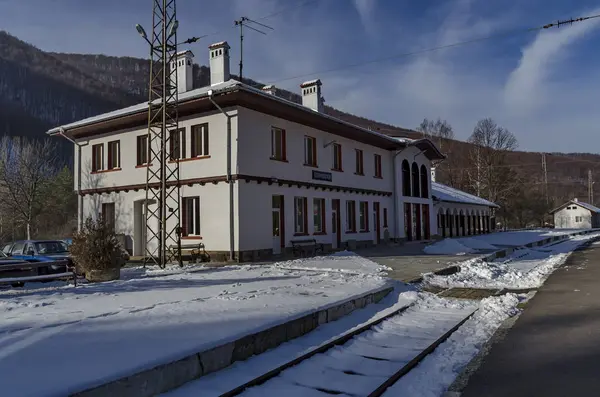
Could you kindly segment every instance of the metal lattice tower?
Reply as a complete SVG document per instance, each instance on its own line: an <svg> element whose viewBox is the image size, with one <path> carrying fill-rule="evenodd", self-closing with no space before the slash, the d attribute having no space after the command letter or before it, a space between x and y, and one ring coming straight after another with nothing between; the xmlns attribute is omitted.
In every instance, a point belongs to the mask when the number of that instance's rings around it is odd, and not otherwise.
<svg viewBox="0 0 600 397"><path fill-rule="evenodd" d="M147 40L151 46L149 93L148 126L148 159L145 208L146 242L146 253L144 263L154 263L163 268L176 258L181 266L180 256L181 248L180 223L180 178L178 161L169 161L173 158L179 158L180 143L178 123L177 56L177 37L176 0L153 0L153 19L152 34ZM177 250L170 250L173 245Z"/></svg>

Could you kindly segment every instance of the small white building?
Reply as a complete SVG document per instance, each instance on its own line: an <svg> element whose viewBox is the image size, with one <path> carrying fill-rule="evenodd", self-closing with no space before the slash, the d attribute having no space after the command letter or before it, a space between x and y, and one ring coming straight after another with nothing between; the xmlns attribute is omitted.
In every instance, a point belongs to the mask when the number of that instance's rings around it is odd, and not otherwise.
<svg viewBox="0 0 600 397"><path fill-rule="evenodd" d="M291 242L296 239L313 238L330 250L342 249L352 239L358 247L378 244L384 240L429 239L437 230L429 226L435 223L430 175L431 163L445 158L429 139L401 140L348 123L324 113L320 79L301 84L302 105L277 96L273 87L255 89L229 77L229 44L222 42L209 46L211 77L210 86L192 89L191 51L181 52L178 66L179 130L170 132L177 147L170 147L170 160L179 163L182 243L202 241L213 260L234 259L238 261L259 260L291 251ZM63 136L75 143L75 188L79 196L79 223L89 216L94 217L101 213L113 223L117 232L126 235L127 249L135 256L145 255L145 196L147 168L156 169L157 165L148 162L147 102L51 129L48 135ZM149 212L157 206L149 202Z"/></svg>
<svg viewBox="0 0 600 397"><path fill-rule="evenodd" d="M575 198L560 206L549 213L553 215L555 228L568 229L587 229L600 227L600 208L594 206L588 203L582 202Z"/></svg>
<svg viewBox="0 0 600 397"><path fill-rule="evenodd" d="M437 215L437 235L441 238L466 236L489 233L495 229L495 210L500 207L494 203L479 197L437 182L432 182L432 192L434 204L434 209ZM434 172L432 172L432 179L435 180Z"/></svg>

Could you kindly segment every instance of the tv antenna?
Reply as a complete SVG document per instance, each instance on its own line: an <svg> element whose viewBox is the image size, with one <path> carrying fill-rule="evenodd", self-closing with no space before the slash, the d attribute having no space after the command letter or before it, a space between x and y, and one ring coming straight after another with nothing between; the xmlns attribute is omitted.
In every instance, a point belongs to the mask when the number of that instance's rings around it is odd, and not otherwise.
<svg viewBox="0 0 600 397"><path fill-rule="evenodd" d="M243 70L243 30L244 26L261 34L266 35L266 33L258 28L253 27L251 24L257 25L266 29L275 30L271 27L253 20L246 17L242 17L238 20L235 20L235 26L240 26L240 53L239 72L239 76L240 82L243 82L242 76Z"/></svg>

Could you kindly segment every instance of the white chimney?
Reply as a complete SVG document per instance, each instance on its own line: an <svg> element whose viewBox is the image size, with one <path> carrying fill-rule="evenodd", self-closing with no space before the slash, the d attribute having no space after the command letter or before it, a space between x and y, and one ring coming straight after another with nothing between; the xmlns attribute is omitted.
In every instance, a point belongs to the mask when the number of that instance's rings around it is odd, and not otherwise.
<svg viewBox="0 0 600 397"><path fill-rule="evenodd" d="M230 79L230 62L229 51L230 47L226 41L215 43L209 46L210 68L210 84L213 85L225 82Z"/></svg>
<svg viewBox="0 0 600 397"><path fill-rule="evenodd" d="M274 85L267 85L262 88L262 91L271 95L276 95L276 89Z"/></svg>
<svg viewBox="0 0 600 397"><path fill-rule="evenodd" d="M186 50L177 53L175 59L171 64L171 68L177 68L177 89L178 93L183 93L189 91L193 89L193 64L192 60L194 55L190 50ZM174 84L175 75L172 75L172 81Z"/></svg>
<svg viewBox="0 0 600 397"><path fill-rule="evenodd" d="M578 202L578 198L574 198L573 200L574 202Z"/></svg>
<svg viewBox="0 0 600 397"><path fill-rule="evenodd" d="M431 175L431 182L436 182L436 169L435 167L431 167L430 171Z"/></svg>
<svg viewBox="0 0 600 397"><path fill-rule="evenodd" d="M321 93L321 88L322 82L318 79L314 80L305 82L300 85L302 92L302 105L312 109L318 112L323 112L323 99Z"/></svg>

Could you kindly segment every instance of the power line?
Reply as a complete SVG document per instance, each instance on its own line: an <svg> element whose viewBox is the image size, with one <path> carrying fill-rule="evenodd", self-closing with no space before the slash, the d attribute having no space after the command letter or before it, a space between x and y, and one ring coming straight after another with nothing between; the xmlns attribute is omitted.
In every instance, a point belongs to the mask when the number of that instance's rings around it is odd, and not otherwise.
<svg viewBox="0 0 600 397"><path fill-rule="evenodd" d="M393 59L412 56L461 46L484 41L496 38L540 31L546 29L553 27L559 27L565 24L570 24L600 17L600 13L596 15L582 17L565 21L559 21L536 27L511 30L506 32L481 37L459 42L403 53L393 55L385 57L373 59L367 61L344 65L337 67L315 72L270 81L266 84L272 84L302 78L310 77L318 74L320 75L333 72L367 65L381 62Z"/></svg>

